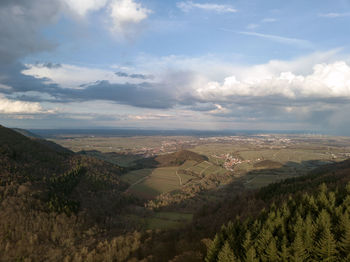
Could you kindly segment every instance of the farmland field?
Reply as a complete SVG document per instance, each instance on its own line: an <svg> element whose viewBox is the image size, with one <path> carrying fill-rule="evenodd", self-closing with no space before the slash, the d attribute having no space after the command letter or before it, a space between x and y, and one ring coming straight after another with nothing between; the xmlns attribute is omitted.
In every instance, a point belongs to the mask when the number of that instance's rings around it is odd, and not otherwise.
<svg viewBox="0 0 350 262"><path fill-rule="evenodd" d="M147 196L147 198L152 198L160 194L165 192L169 192L181 188L182 184L184 184L193 177L186 174L182 174L176 171L183 168L183 165L179 167L169 167L150 169L142 169L133 171L126 174L121 177L123 181L127 182L131 185L129 191L134 194L140 196ZM184 167L186 167L190 164L188 162ZM135 182L140 181L139 184Z"/></svg>
<svg viewBox="0 0 350 262"><path fill-rule="evenodd" d="M94 156L133 171L122 174L121 179L129 184L127 192L147 200L154 199L160 195L181 190L192 191L191 187L213 187L214 184L221 188L238 178L242 179L245 188L257 188L282 179L302 175L313 169L329 163L345 160L350 156L350 139L343 137L339 137L291 135L270 135L219 137L171 136L148 136L126 137L71 136L50 138L55 142L67 147L74 151L82 151L86 154ZM170 166L154 167L142 166L135 171L135 163L145 158L176 152L183 148L207 157L207 161L186 160L181 166ZM231 161L230 167L226 164Z"/></svg>
<svg viewBox="0 0 350 262"><path fill-rule="evenodd" d="M150 174L152 173L152 169L142 169L138 170L132 171L122 176L121 179L125 182L130 183L128 184L133 184L139 180L146 177Z"/></svg>
<svg viewBox="0 0 350 262"><path fill-rule="evenodd" d="M339 137L289 135L268 135L217 137L160 136L116 137L106 137L76 136L51 138L51 140L81 154L93 156L122 167L120 177L127 184L123 193L137 197L137 209L131 208L130 212L123 215L125 219L140 225L144 229L173 229L180 228L188 224L192 219L192 213L205 204L212 204L219 203L229 195L239 194L245 190L256 189L287 178L297 177L323 165L344 160L350 157L350 138Z"/></svg>

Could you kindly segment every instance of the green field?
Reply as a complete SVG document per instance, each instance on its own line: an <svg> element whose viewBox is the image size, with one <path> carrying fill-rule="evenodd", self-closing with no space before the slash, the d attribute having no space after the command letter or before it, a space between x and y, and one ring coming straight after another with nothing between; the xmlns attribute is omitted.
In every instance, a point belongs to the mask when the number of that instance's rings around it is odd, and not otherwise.
<svg viewBox="0 0 350 262"><path fill-rule="evenodd" d="M190 179L194 177L177 171L189 167L195 163L194 161L186 161L186 163L179 167L166 167L151 169L142 169L133 171L126 174L121 177L122 180L131 184L129 191L135 195L149 199L153 198L162 193L169 192L180 188Z"/></svg>
<svg viewBox="0 0 350 262"><path fill-rule="evenodd" d="M129 167L135 164L135 160L146 157L161 155L179 151L186 145L186 149L206 156L209 160L199 163L189 160L179 167L166 167L150 169L139 169L123 175L121 179L131 185L126 191L145 199L153 199L161 194L178 190L183 190L199 183L204 187L210 185L223 185L241 177L247 188L258 188L281 179L302 175L315 168L331 162L344 160L350 156L350 142L349 138L319 136L285 135L275 135L242 136L219 138L203 138L179 136L148 136L126 137L104 137L80 136L58 137L54 141L75 151L86 150L86 153L123 167ZM231 167L234 171L228 171L223 167L225 162L229 158L242 161ZM223 154L229 154L227 159Z"/></svg>
<svg viewBox="0 0 350 262"><path fill-rule="evenodd" d="M245 187L248 188L259 188L267 185L271 183L276 182L282 179L280 176L272 175L258 175L245 183Z"/></svg>
<svg viewBox="0 0 350 262"><path fill-rule="evenodd" d="M146 228L149 229L170 229L179 228L184 226L190 222L192 221L192 219L193 215L188 213L165 212L156 212L154 215L145 219Z"/></svg>
<svg viewBox="0 0 350 262"><path fill-rule="evenodd" d="M152 173L152 169L138 169L140 170L135 170L130 172L126 174L121 177L122 181L126 182L130 184L134 184L135 183L139 180L145 177L146 177Z"/></svg>
<svg viewBox="0 0 350 262"><path fill-rule="evenodd" d="M204 172L205 171L212 166L214 165L209 162L206 161L202 162L194 166L187 168L187 170L199 175L202 175Z"/></svg>
<svg viewBox="0 0 350 262"><path fill-rule="evenodd" d="M125 219L132 221L137 224L142 226L143 229L148 230L155 230L159 229L163 230L170 229L175 229L183 227L192 221L193 214L189 213L171 212L154 212L144 217L137 215L133 214L125 216Z"/></svg>

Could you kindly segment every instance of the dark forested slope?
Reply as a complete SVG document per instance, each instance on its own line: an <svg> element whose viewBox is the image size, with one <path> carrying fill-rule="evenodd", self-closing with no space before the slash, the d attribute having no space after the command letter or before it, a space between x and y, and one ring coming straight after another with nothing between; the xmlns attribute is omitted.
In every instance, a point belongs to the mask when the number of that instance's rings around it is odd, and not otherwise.
<svg viewBox="0 0 350 262"><path fill-rule="evenodd" d="M124 237L115 238L113 242L98 243L105 230L119 223L119 231L124 229L118 214L123 207L130 202L129 198L123 195L122 191L128 186L118 179L123 170L119 167L91 157L80 156L51 143L27 137L13 130L0 126L0 261L64 261L76 261L84 250L84 246L88 245L93 249L99 245L101 249L95 250L97 262L98 253L102 253L100 261L108 252L110 245L124 246ZM138 236L130 235L125 235L125 239L129 239L129 244L138 241ZM120 254L114 250L113 256L117 258ZM113 233L109 233L109 239L113 240ZM128 256L129 252L123 251L124 256ZM76 255L76 259L71 258Z"/></svg>
<svg viewBox="0 0 350 262"><path fill-rule="evenodd" d="M206 261L350 261L350 160L331 165L314 171L309 175L293 179L289 179L263 188L254 194L248 196L237 198L235 203L231 202L220 207L208 217L198 219L197 223L204 225L205 220L222 215L221 220L218 224L231 220L220 229L208 246Z"/></svg>

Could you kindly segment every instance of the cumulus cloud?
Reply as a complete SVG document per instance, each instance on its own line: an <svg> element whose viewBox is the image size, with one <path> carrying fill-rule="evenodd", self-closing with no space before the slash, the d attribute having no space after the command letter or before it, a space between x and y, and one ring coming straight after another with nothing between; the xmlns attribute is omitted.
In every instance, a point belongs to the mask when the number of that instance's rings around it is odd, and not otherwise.
<svg viewBox="0 0 350 262"><path fill-rule="evenodd" d="M47 113L47 111L43 110L43 109L39 103L27 102L11 100L6 98L2 95L0 95L0 114L30 114Z"/></svg>
<svg viewBox="0 0 350 262"><path fill-rule="evenodd" d="M325 128L331 123L344 123L341 112L350 100L350 61L337 50L321 53L316 53L290 61L272 60L265 64L244 66L208 56L195 58L179 56L157 57L151 58L146 56L136 61L135 67L126 68L119 66L109 69L90 68L65 64L43 63L30 64L25 67L20 65L0 68L1 72L7 72L9 77L1 80L2 85L1 92L11 101L25 100L32 105L36 102L48 101L65 107L74 102L80 108L86 108L86 113L91 115L91 105L98 101L102 104L111 104L113 109L105 111L120 112L113 108L125 107L123 122L132 121L145 123L150 120L153 124L161 120L172 122L175 110L184 109L192 120L208 121L247 123L282 123L301 127L303 122L315 126L323 123ZM84 118L78 111L75 118ZM144 79L151 74L155 79ZM105 122L111 121L114 116L110 119L105 118ZM70 110L65 116L69 119Z"/></svg>
<svg viewBox="0 0 350 262"><path fill-rule="evenodd" d="M234 13L238 10L229 5L216 4L208 3L196 3L192 1L188 1L184 2L178 2L176 6L184 12L188 12L192 10L193 9L199 9L207 11L213 11L219 13Z"/></svg>
<svg viewBox="0 0 350 262"><path fill-rule="evenodd" d="M132 0L113 0L110 4L109 8L111 17L113 22L112 31L125 37L128 38L132 37L137 28L138 25L149 16L152 12L151 10L144 7L139 3L135 2Z"/></svg>
<svg viewBox="0 0 350 262"><path fill-rule="evenodd" d="M278 75L254 76L244 79L237 79L236 76L231 76L224 79L223 83L215 82L210 82L204 87L197 89L198 96L204 100L228 100L233 96L246 96L255 97L278 96L284 97L290 99L317 98L346 98L350 99L350 68L344 61L341 61L330 64L318 64L313 67L313 72L309 75L296 75L292 72L282 72Z"/></svg>

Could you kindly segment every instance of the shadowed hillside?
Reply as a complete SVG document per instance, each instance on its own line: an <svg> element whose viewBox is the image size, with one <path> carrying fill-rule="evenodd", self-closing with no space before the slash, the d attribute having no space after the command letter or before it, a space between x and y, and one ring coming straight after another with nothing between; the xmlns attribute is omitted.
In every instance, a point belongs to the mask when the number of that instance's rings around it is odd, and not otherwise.
<svg viewBox="0 0 350 262"><path fill-rule="evenodd" d="M79 245L89 243L96 246L100 235L108 228L115 224L119 224L115 233L124 230L123 222L119 215L124 206L129 204L132 200L122 194L127 185L120 181L119 177L123 171L121 167L90 157L77 155L54 144L27 137L15 131L1 126L0 131L0 235L5 237L0 238L0 261L45 261L54 258L58 261L63 261L65 257L75 253L79 254ZM124 243L121 238L121 246ZM89 230L88 234L83 232ZM105 245L110 245L106 241ZM41 250L46 250L44 254Z"/></svg>
<svg viewBox="0 0 350 262"><path fill-rule="evenodd" d="M282 261L294 261L301 256L302 260L320 261L324 259L331 261L347 261L350 250L347 244L349 240L348 230L350 209L349 203L350 195L350 187L346 186L350 181L350 159L340 163L328 165L317 169L304 176L285 180L279 183L272 184L254 192L242 194L229 201L201 210L197 215L195 219L196 228L205 228L209 231L219 230L216 236L208 245L206 261L224 261L225 256L231 257L231 261ZM332 245L332 250L327 250L327 244ZM326 229L322 223L328 223ZM335 260L336 257L343 258L339 260Z"/></svg>

